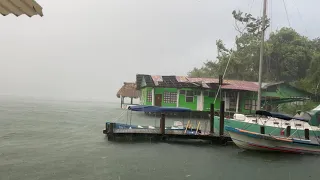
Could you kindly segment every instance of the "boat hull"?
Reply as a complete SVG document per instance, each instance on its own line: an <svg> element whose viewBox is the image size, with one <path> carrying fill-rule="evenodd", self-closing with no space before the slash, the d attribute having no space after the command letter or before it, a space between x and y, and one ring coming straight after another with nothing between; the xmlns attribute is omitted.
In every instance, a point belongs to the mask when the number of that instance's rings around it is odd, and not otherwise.
<svg viewBox="0 0 320 180"><path fill-rule="evenodd" d="M266 135L252 132L240 129L227 126L226 129L234 143L239 147L243 149L261 151L269 151L282 152L291 153L314 154L320 154L320 145L311 142L307 140L299 140L294 138L290 138L274 136Z"/></svg>
<svg viewBox="0 0 320 180"><path fill-rule="evenodd" d="M260 133L260 130L261 124L255 123L250 123L245 121L241 121L232 119L228 119L226 117L224 121L225 127L229 126L234 128L245 129L248 131L259 133ZM283 128L279 128L277 125L276 127L268 125L265 125L265 133L267 134L271 133L274 135L279 135L279 137L282 133L280 132L284 130L284 126ZM292 126L291 131L292 137L299 137L304 136L304 129L299 129L297 130L293 127ZM320 128L309 128L310 132L310 137L314 136L319 137L320 137L320 132L318 129ZM214 118L214 128L215 126L217 131L220 123L220 118L216 116ZM303 127L304 126L300 127L303 128Z"/></svg>

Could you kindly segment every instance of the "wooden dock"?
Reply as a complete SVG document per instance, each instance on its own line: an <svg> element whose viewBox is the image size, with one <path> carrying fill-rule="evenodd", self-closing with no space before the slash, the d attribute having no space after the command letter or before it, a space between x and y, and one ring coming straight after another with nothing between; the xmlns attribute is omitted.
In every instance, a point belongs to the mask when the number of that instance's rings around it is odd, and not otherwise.
<svg viewBox="0 0 320 180"><path fill-rule="evenodd" d="M202 140L209 141L212 143L218 143L225 144L229 141L232 141L228 135L224 133L224 103L222 100L221 104L220 115L220 120L219 133L215 133L213 125L214 117L214 109L213 104L211 104L210 121L210 130L207 132L202 132L198 134L194 134L186 133L188 131L182 130L165 129L165 115L163 112L161 115L160 124L160 128L152 129L143 128L123 129L115 128L117 123L112 123L106 124L106 128L102 132L108 136L108 140L112 141L119 138L123 138L132 140L136 138L142 138L146 140L166 141L174 139L175 140L183 139L186 140Z"/></svg>
<svg viewBox="0 0 320 180"><path fill-rule="evenodd" d="M231 138L227 135L220 136L219 134L211 134L207 133L203 134L186 134L185 131L181 130L165 130L164 135L162 132L161 134L161 129L115 129L111 130L110 127L112 126L110 123L109 129L103 130L103 133L107 135L109 141L114 141L120 138L122 138L132 140L136 139L151 140L158 141L179 140L200 140L209 141L212 143L219 143L224 144L231 140Z"/></svg>

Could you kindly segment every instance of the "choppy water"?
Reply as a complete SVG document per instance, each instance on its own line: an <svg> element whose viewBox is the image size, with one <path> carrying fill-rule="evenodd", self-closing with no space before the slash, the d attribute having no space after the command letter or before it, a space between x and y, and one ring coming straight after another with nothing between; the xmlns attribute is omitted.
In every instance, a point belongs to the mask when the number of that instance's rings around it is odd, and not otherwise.
<svg viewBox="0 0 320 180"><path fill-rule="evenodd" d="M136 180L147 179L158 180L169 179L176 180L189 179L206 180L210 179L241 180L255 179L269 180L320 179L320 157L307 155L265 154L243 151L234 146L225 147L214 145L171 143L130 143L108 142L102 132L105 121L114 119L124 111L119 109L119 104L110 104L98 102L66 102L22 99L0 98L0 180L34 180L38 179L49 180L81 179L106 180L111 179L120 180ZM135 115L132 120L133 121L139 117L139 123L154 125L154 121L147 117Z"/></svg>

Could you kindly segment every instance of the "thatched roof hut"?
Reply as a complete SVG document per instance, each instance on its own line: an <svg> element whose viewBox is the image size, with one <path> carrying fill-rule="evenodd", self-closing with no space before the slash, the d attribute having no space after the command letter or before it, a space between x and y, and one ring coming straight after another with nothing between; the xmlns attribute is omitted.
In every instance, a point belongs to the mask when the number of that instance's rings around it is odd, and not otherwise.
<svg viewBox="0 0 320 180"><path fill-rule="evenodd" d="M122 97L137 98L139 97L140 93L136 88L136 83L126 82L124 82L124 84L121 88L117 93L118 94L116 94L118 98Z"/></svg>

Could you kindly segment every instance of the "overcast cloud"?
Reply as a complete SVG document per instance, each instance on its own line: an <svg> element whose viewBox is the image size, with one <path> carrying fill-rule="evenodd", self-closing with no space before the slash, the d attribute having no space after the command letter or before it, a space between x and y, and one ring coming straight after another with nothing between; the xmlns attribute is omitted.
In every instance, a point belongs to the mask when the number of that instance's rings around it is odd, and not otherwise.
<svg viewBox="0 0 320 180"><path fill-rule="evenodd" d="M1 28L0 91L0 95L10 95L40 97L59 99L97 100L104 101L120 101L114 96L124 81L135 81L135 74L142 73L164 75L184 75L194 67L199 67L207 60L214 60L216 56L215 41L221 38L230 48L233 44L236 33L233 26L232 10L237 9L247 12L251 11L255 15L261 15L262 0L227 0L223 1L211 0L36 0L43 8L44 17L35 16L31 18L25 16L17 17L10 15L5 17L1 16ZM318 15L320 2L315 0L286 0L290 23L297 31L313 38L319 36L320 28ZM289 25L282 1L269 1L268 13L272 18L272 25L268 31Z"/></svg>

